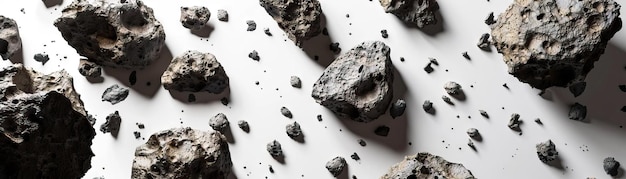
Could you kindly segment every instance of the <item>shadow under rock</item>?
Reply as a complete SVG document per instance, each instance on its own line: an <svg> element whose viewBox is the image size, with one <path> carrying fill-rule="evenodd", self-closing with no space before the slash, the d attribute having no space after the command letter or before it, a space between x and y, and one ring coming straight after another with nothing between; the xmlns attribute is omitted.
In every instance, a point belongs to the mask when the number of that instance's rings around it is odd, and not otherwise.
<svg viewBox="0 0 626 179"><path fill-rule="evenodd" d="M336 178L337 179L350 179L349 168L348 166L345 166L343 170Z"/></svg>
<svg viewBox="0 0 626 179"><path fill-rule="evenodd" d="M43 0L44 5L45 3L46 8L48 8L58 5L62 5L63 1L64 0Z"/></svg>
<svg viewBox="0 0 626 179"><path fill-rule="evenodd" d="M161 86L161 82L160 78L169 65L173 57L167 45L164 45L161 50L160 57L154 61L148 66L145 68L140 70L136 70L136 84L132 85L130 83L129 77L133 70L117 68L103 67L105 74L109 75L115 78L124 85L129 87L135 91L146 97L152 98L154 96Z"/></svg>
<svg viewBox="0 0 626 179"><path fill-rule="evenodd" d="M435 8L434 12L433 12L437 21L437 23L427 25L422 28L418 28L415 24L409 23L407 23L399 19L396 19L405 25L405 27L412 28L416 28L420 30L424 33L429 36L435 36L445 31L444 26L445 21L444 18L440 12L441 8L435 0L429 0L431 4L432 3L435 4Z"/></svg>
<svg viewBox="0 0 626 179"><path fill-rule="evenodd" d="M181 102L191 104L203 104L221 100L222 98L226 98L230 101L230 86L223 91L223 92L219 94L215 94L207 92L182 92L174 90L169 90L170 95L175 99ZM195 101L191 101L190 102L189 97L192 93L195 97Z"/></svg>
<svg viewBox="0 0 626 179"><path fill-rule="evenodd" d="M302 43L302 48L309 58L315 61L319 64L325 67L329 66L334 60L336 56L336 54L330 50L330 44L333 43L332 39L331 34L325 35L322 33L317 36L303 42ZM321 21L320 28L327 29L326 24L327 26L325 14L323 12L321 15Z"/></svg>
<svg viewBox="0 0 626 179"><path fill-rule="evenodd" d="M191 29L190 30L191 33L197 36L201 37L206 38L210 37L211 33L213 32L215 28L212 26L207 24L202 28L197 30Z"/></svg>
<svg viewBox="0 0 626 179"><path fill-rule="evenodd" d="M13 54L14 55L9 58L9 61L14 64L24 64L23 52L21 48Z"/></svg>
<svg viewBox="0 0 626 179"><path fill-rule="evenodd" d="M377 119L368 123L357 122L349 119L343 119L336 115L335 115L348 130L362 137L368 142L372 141L383 144L388 147L398 152L404 152L408 146L408 141L409 121L410 117L406 111L402 116L399 116L394 119L386 112ZM398 99L406 99L408 96L407 92L408 92L406 85L403 78L399 72L394 67L394 73L393 96L389 106ZM376 135L374 132L376 128L383 125L388 126L390 130L389 134L385 137ZM407 101L407 110L413 109L412 104L418 105L411 101ZM421 103L419 103L419 107L421 110Z"/></svg>

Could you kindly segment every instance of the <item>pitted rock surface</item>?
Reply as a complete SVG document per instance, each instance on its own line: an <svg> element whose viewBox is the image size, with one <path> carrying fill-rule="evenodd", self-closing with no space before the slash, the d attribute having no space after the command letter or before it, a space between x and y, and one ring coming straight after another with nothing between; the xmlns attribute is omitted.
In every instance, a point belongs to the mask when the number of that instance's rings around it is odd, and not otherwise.
<svg viewBox="0 0 626 179"><path fill-rule="evenodd" d="M193 92L207 92L217 94L222 93L229 85L229 78L221 65L217 60L215 56L209 53L203 53L196 51L188 51L183 54L174 58L162 76L161 81L165 89L170 90Z"/></svg>
<svg viewBox="0 0 626 179"><path fill-rule="evenodd" d="M419 153L411 156L406 156L403 161L393 166L381 179L406 179L410 178L421 179L441 178L452 179L475 179L470 170L466 169L462 164L447 162L444 158L427 153Z"/></svg>
<svg viewBox="0 0 626 179"><path fill-rule="evenodd" d="M185 28L196 30L202 29L208 22L210 18L211 14L208 8L200 6L193 6L189 7L181 7L181 12L180 21Z"/></svg>
<svg viewBox="0 0 626 179"><path fill-rule="evenodd" d="M11 58L14 54L22 48L22 44L21 39L16 21L10 18L0 15L0 57L4 60Z"/></svg>
<svg viewBox="0 0 626 179"><path fill-rule="evenodd" d="M438 23L434 12L440 9L436 0L379 0L385 12L393 14L401 20L408 24L413 25L419 28L422 28L428 25L434 24Z"/></svg>
<svg viewBox="0 0 626 179"><path fill-rule="evenodd" d="M260 4L273 19L278 23L279 27L285 31L289 39L293 41L297 46L301 46L302 42L318 35L322 32L321 21L323 14L322 9L318 0L259 0Z"/></svg>

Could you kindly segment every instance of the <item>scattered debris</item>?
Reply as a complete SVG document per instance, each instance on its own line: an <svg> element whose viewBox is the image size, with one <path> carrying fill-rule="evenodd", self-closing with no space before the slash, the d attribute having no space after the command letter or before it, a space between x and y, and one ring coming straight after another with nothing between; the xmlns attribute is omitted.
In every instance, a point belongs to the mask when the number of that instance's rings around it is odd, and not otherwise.
<svg viewBox="0 0 626 179"><path fill-rule="evenodd" d="M484 22L488 25L491 26L491 25L496 23L494 13L492 12L491 11L487 17Z"/></svg>
<svg viewBox="0 0 626 179"><path fill-rule="evenodd" d="M217 17L219 21L227 22L229 20L229 16L227 10L221 9L219 9L218 12Z"/></svg>
<svg viewBox="0 0 626 179"><path fill-rule="evenodd" d="M270 173L274 173L274 169L273 169L272 165L268 165L268 166Z"/></svg>
<svg viewBox="0 0 626 179"><path fill-rule="evenodd" d="M484 33L484 35L483 33L479 39L479 43L478 41L477 45L481 50L489 50L489 46L491 45L490 40L489 42L490 34L488 33Z"/></svg>
<svg viewBox="0 0 626 179"><path fill-rule="evenodd" d="M245 132L248 133L250 130L249 123L247 121L243 120L239 120L237 124L239 125L237 126Z"/></svg>
<svg viewBox="0 0 626 179"><path fill-rule="evenodd" d="M481 115L482 116L486 118L489 118L489 116L487 112L483 110L479 110L479 112Z"/></svg>
<svg viewBox="0 0 626 179"><path fill-rule="evenodd" d="M520 130L519 125L522 123L520 119L520 115L516 113L513 113L511 116L510 121L509 119L508 127L513 130L519 131Z"/></svg>
<svg viewBox="0 0 626 179"><path fill-rule="evenodd" d="M96 64L96 63L89 61L85 59L80 59L79 61L79 65L78 69L80 74L83 76L91 78L95 78L100 77L102 73L102 69L101 66Z"/></svg>
<svg viewBox="0 0 626 179"><path fill-rule="evenodd" d="M134 131L133 134L135 138L136 139L142 138L141 137L141 133L137 131Z"/></svg>
<svg viewBox="0 0 626 179"><path fill-rule="evenodd" d="M322 115L317 115L317 120L321 122L323 119L322 120Z"/></svg>
<svg viewBox="0 0 626 179"><path fill-rule="evenodd" d="M92 115L91 114L87 114L87 117L86 117L89 122L91 125L92 126L94 126L96 122L97 119Z"/></svg>
<svg viewBox="0 0 626 179"><path fill-rule="evenodd" d="M49 56L46 54L40 53L38 53L34 55L34 57L35 61L40 62L41 62L43 66L44 65L49 61ZM1 41L0 43L1 45Z"/></svg>
<svg viewBox="0 0 626 179"><path fill-rule="evenodd" d="M257 51L255 50L254 50L248 54L248 57L256 61L259 61L260 60L260 56L259 56Z"/></svg>
<svg viewBox="0 0 626 179"><path fill-rule="evenodd" d="M183 27L194 30L199 30L205 27L205 26L208 22L211 16L211 14L208 8L201 6L192 6L190 7L181 7L181 11L180 22L182 23Z"/></svg>
<svg viewBox="0 0 626 179"><path fill-rule="evenodd" d="M575 96L573 97L577 97L579 96L585 91L586 87L586 82L582 81L580 82L576 82L569 86L569 91Z"/></svg>
<svg viewBox="0 0 626 179"><path fill-rule="evenodd" d="M297 46L301 46L302 42L320 34L321 30L321 21L323 14L321 6L318 0L296 1L263 0L260 0L260 4L266 11L277 23L282 30L287 34L288 38L294 42Z"/></svg>
<svg viewBox="0 0 626 179"><path fill-rule="evenodd" d="M391 167L389 170L381 179L394 179L405 178L409 179L414 178L414 179L439 178L462 179L471 179L475 178L472 174L470 170L466 169L462 164L449 162L441 157L423 152L415 155L405 157L403 161Z"/></svg>
<svg viewBox="0 0 626 179"><path fill-rule="evenodd" d="M271 33L269 28L264 28L264 33L268 36L272 36L272 33Z"/></svg>
<svg viewBox="0 0 626 179"><path fill-rule="evenodd" d="M552 161L558 158L558 153L556 150L555 144L550 140L547 140L547 141L540 143L536 145L537 153L538 156L541 162L547 163L550 161Z"/></svg>
<svg viewBox="0 0 626 179"><path fill-rule="evenodd" d="M435 65L438 66L439 64L437 60L437 59L430 57L429 56L429 61L430 63Z"/></svg>
<svg viewBox="0 0 626 179"><path fill-rule="evenodd" d="M479 137L480 136L479 131L475 128L469 128L466 133L467 133L469 137L475 139Z"/></svg>
<svg viewBox="0 0 626 179"><path fill-rule="evenodd" d="M270 154L270 155L274 157L278 157L282 156L282 152L281 145L278 141L274 140L273 141L267 144L266 149Z"/></svg>
<svg viewBox="0 0 626 179"><path fill-rule="evenodd" d="M347 168L347 164L346 160L342 157L336 157L331 160L327 162L325 166L328 171L335 177L339 176L343 171L346 166Z"/></svg>
<svg viewBox="0 0 626 179"><path fill-rule="evenodd" d="M381 29L381 34L383 38L388 38L388 34L387 30L383 29L382 31Z"/></svg>
<svg viewBox="0 0 626 179"><path fill-rule="evenodd" d="M247 31L252 31L256 30L256 25L255 21L251 20L247 20L246 22L247 26L248 24Z"/></svg>
<svg viewBox="0 0 626 179"><path fill-rule="evenodd" d="M431 113L434 108L433 107L433 103L431 101L427 100L425 100L422 107L423 107L423 110L428 113Z"/></svg>
<svg viewBox="0 0 626 179"><path fill-rule="evenodd" d="M617 161L616 161L614 157L608 157L603 160L603 167L605 172L609 175L613 176L617 176L620 167L620 163Z"/></svg>
<svg viewBox="0 0 626 179"><path fill-rule="evenodd" d="M424 71L428 73L432 73L434 70L431 65L433 63L429 63L424 67Z"/></svg>
<svg viewBox="0 0 626 179"><path fill-rule="evenodd" d="M289 109L285 107L281 107L281 109L280 110L282 115L286 117L291 119L292 117L293 119L293 115L292 113Z"/></svg>
<svg viewBox="0 0 626 179"><path fill-rule="evenodd" d="M359 156L355 151L351 156L352 159L358 161L360 160L360 157Z"/></svg>
<svg viewBox="0 0 626 179"><path fill-rule="evenodd" d="M139 129L144 129L145 127L146 126L142 123L136 123L136 124Z"/></svg>
<svg viewBox="0 0 626 179"><path fill-rule="evenodd" d="M504 83L502 86L507 89L510 89L507 84L508 83Z"/></svg>
<svg viewBox="0 0 626 179"><path fill-rule="evenodd" d="M406 107L406 102L402 99L397 99L393 104L392 102L390 109L389 108L389 112L391 116L391 117L395 119L395 118L400 116L404 114Z"/></svg>
<svg viewBox="0 0 626 179"><path fill-rule="evenodd" d="M297 88L301 88L302 84L302 83L299 77L295 76L291 76L290 79L290 83L292 87Z"/></svg>
<svg viewBox="0 0 626 179"><path fill-rule="evenodd" d="M460 85L457 83L452 81L448 81L444 86L444 90L445 88L446 93L452 96L454 96L459 95L463 93L461 85Z"/></svg>
<svg viewBox="0 0 626 179"><path fill-rule="evenodd" d="M359 139L358 142L360 146L365 147L367 145L365 141L363 139Z"/></svg>
<svg viewBox="0 0 626 179"><path fill-rule="evenodd" d="M538 118L537 117L534 121L538 124L542 125L543 124L542 121Z"/></svg>
<svg viewBox="0 0 626 179"><path fill-rule="evenodd" d="M468 141L467 145L471 148L475 150L476 149L475 146L474 142L470 139L468 139Z"/></svg>
<svg viewBox="0 0 626 179"><path fill-rule="evenodd" d="M15 20L11 19L11 18L0 15L0 24L3 24L0 27L0 56L4 60L10 59L14 54L22 48L22 44L21 39L19 32L19 28Z"/></svg>
<svg viewBox="0 0 626 179"><path fill-rule="evenodd" d="M100 130L101 132L106 133L110 133L115 137L118 135L122 119L118 111L114 111L116 112L109 114L106 118L106 122L101 125Z"/></svg>
<svg viewBox="0 0 626 179"><path fill-rule="evenodd" d="M582 105L578 103L575 103L575 104L571 106L568 117L569 119L574 120L581 121L585 119L587 114L587 107Z"/></svg>
<svg viewBox="0 0 626 179"><path fill-rule="evenodd" d="M451 105L455 105L454 104L448 96L443 95L442 98L443 101Z"/></svg>
<svg viewBox="0 0 626 179"><path fill-rule="evenodd" d="M329 49L336 54L339 54L341 52L341 48L338 46L341 45L337 42L333 43L332 42L329 46Z"/></svg>
<svg viewBox="0 0 626 179"><path fill-rule="evenodd" d="M471 60L470 56L469 56L467 51L463 52L462 51L462 55L465 59L470 60Z"/></svg>
<svg viewBox="0 0 626 179"><path fill-rule="evenodd" d="M438 23L434 12L439 10L438 3L434 0L400 0L396 1L392 0L379 0L382 6L386 13L390 13L394 15L406 23L412 25L416 26L418 28L422 28L428 25L434 24Z"/></svg>
<svg viewBox="0 0 626 179"><path fill-rule="evenodd" d="M388 126L382 125L383 126L378 126L375 130L374 132L376 135L385 137L388 136L390 129Z"/></svg>
<svg viewBox="0 0 626 179"><path fill-rule="evenodd" d="M106 89L102 95L102 101L106 101L111 103L113 105L125 100L129 94L129 89L122 87L121 87L116 84L113 85Z"/></svg>
<svg viewBox="0 0 626 179"><path fill-rule="evenodd" d="M215 94L219 94L226 90L229 86L229 79L222 65L219 63L214 55L210 53L204 53L190 49L181 55L174 58L170 63L167 69L160 78L164 88L168 90L173 90L181 92L206 92Z"/></svg>
<svg viewBox="0 0 626 179"><path fill-rule="evenodd" d="M302 135L302 131L299 124L298 123L294 121L295 122L286 125L286 132L288 136L292 138L296 138Z"/></svg>

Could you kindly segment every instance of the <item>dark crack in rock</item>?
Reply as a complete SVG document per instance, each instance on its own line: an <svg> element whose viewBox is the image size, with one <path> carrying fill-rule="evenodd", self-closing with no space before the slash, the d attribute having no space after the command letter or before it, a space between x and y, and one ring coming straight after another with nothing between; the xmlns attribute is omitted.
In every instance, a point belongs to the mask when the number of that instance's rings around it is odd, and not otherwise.
<svg viewBox="0 0 626 179"><path fill-rule="evenodd" d="M192 92L206 92L215 94L219 94L226 90L229 86L229 78L224 70L223 66L219 63L214 55L210 53L203 53L196 51L192 51L190 50L181 55L174 58L169 65L167 69L162 75L161 80L165 89L170 90Z"/></svg>
<svg viewBox="0 0 626 179"><path fill-rule="evenodd" d="M463 164L447 162L444 158L428 153L423 152L415 155L405 157L403 161L392 166L389 170L381 179L426 179L437 178L460 179L475 179L470 170L466 169Z"/></svg>
<svg viewBox="0 0 626 179"><path fill-rule="evenodd" d="M280 111L282 115L286 117L291 119L292 117L293 119L293 115L292 113L289 109L285 107L281 107Z"/></svg>
<svg viewBox="0 0 626 179"><path fill-rule="evenodd" d="M438 11L439 9L438 3L434 0L379 0L385 12L393 14L401 20L408 24L413 25L419 28L422 28L428 25L436 24L437 20L435 16L435 11Z"/></svg>
<svg viewBox="0 0 626 179"><path fill-rule="evenodd" d="M389 112L391 116L391 117L395 119L395 118L403 115L405 111L406 107L406 102L402 99L397 99L393 104L392 102L390 109L389 108Z"/></svg>
<svg viewBox="0 0 626 179"><path fill-rule="evenodd" d="M17 52L22 48L22 44L18 26L15 20L11 19L11 18L0 15L0 29L0 56L4 61L10 58Z"/></svg>
<svg viewBox="0 0 626 179"><path fill-rule="evenodd" d="M614 157L608 157L603 160L603 168L605 172L609 175L613 176L617 176L620 167L620 163L617 161L616 161Z"/></svg>
<svg viewBox="0 0 626 179"><path fill-rule="evenodd" d="M575 104L571 106L568 116L569 119L574 120L581 121L585 119L587 114L587 107L582 105L578 103L575 103Z"/></svg>
<svg viewBox="0 0 626 179"><path fill-rule="evenodd" d="M173 129L158 132L150 136L149 140L144 144L136 148L135 153L135 157L132 164L132 170L131 179L158 178L171 178L175 179L198 178L225 179L231 174L232 162L226 137L219 132L208 132L186 128L175 128Z"/></svg>
<svg viewBox="0 0 626 179"><path fill-rule="evenodd" d="M198 30L202 29L208 22L211 16L211 14L208 8L201 6L193 6L189 7L181 7L181 12L180 21L182 24L182 26L189 29Z"/></svg>
<svg viewBox="0 0 626 179"><path fill-rule="evenodd" d="M45 65L50 59L48 55L46 54L40 53L36 53L38 54L35 54L33 58L36 59L34 60L43 64L41 65Z"/></svg>
<svg viewBox="0 0 626 179"><path fill-rule="evenodd" d="M102 74L102 67L93 62L89 61L85 59L80 59L79 61L79 65L78 70L81 75L87 77L92 78L96 78L101 76Z"/></svg>
<svg viewBox="0 0 626 179"><path fill-rule="evenodd" d="M286 33L288 38L294 42L297 46L301 46L302 42L310 39L320 34L322 30L321 21L323 14L322 9L318 0L260 0L259 3L266 11L277 23L280 28Z"/></svg>
<svg viewBox="0 0 626 179"><path fill-rule="evenodd" d="M244 120L239 120L237 124L239 128L243 130L243 131L247 133L248 132L250 131L250 127L248 122Z"/></svg>
<svg viewBox="0 0 626 179"><path fill-rule="evenodd" d="M274 140L273 141L267 144L266 149L271 156L275 157L279 157L283 155L283 154L282 150L281 145L278 141Z"/></svg>
<svg viewBox="0 0 626 179"><path fill-rule="evenodd" d="M573 82L584 80L587 73L593 68L594 64L604 52L608 42L617 31L621 29L622 23L619 17L621 6L612 0L587 0L583 1L571 0L555 0L533 1L524 0L514 2L505 12L500 15L498 21L491 26L492 30L491 34L495 46L504 59L509 68L509 73L526 83L537 89L545 89L552 86L564 87Z"/></svg>
<svg viewBox="0 0 626 179"><path fill-rule="evenodd" d="M0 178L82 178L91 167L91 159L94 155L91 149L92 140L96 134L87 116L87 113L79 96L74 89L72 77L64 70L53 72L49 74L42 74L20 64L14 64L0 69L0 132L0 174Z"/></svg>
<svg viewBox="0 0 626 179"><path fill-rule="evenodd" d="M128 88L120 87L119 85L115 84L105 90L102 95L102 101L106 101L111 103L113 105L125 100L129 94L129 90Z"/></svg>
<svg viewBox="0 0 626 179"><path fill-rule="evenodd" d="M165 40L165 34L163 26L155 17L152 9L139 0L110 1L102 0L91 1L85 0L75 0L62 11L62 15L54 23L63 37L79 54L88 58L88 60L94 62L99 65L115 68L136 69L143 69L160 56L160 52Z"/></svg>
<svg viewBox="0 0 626 179"><path fill-rule="evenodd" d="M301 79L299 77L295 76L291 76L290 79L290 83L292 87L297 88L301 88L302 84Z"/></svg>
<svg viewBox="0 0 626 179"><path fill-rule="evenodd" d="M336 157L327 162L325 166L328 171L335 177L339 176L347 166L347 164L346 160L342 157Z"/></svg>
<svg viewBox="0 0 626 179"><path fill-rule="evenodd" d="M209 125L212 129L216 131L223 132L229 127L229 122L225 114L221 113L218 113L218 114L214 116L209 119Z"/></svg>
<svg viewBox="0 0 626 179"><path fill-rule="evenodd" d="M478 41L477 46L482 50L489 50L489 46L491 45L490 40L489 42L490 35L489 33L486 33L482 34Z"/></svg>
<svg viewBox="0 0 626 179"><path fill-rule="evenodd" d="M116 112L110 114L106 117L106 121L100 127L100 131L104 133L111 133L114 137L118 136L122 119L118 111L114 111Z"/></svg>
<svg viewBox="0 0 626 179"><path fill-rule="evenodd" d="M302 135L302 131L299 124L298 123L294 121L295 122L286 125L286 132L288 136L292 138L296 138Z"/></svg>
<svg viewBox="0 0 626 179"><path fill-rule="evenodd" d="M537 154L540 160L541 161L545 163L555 160L558 158L558 153L556 149L555 145L551 140L547 140L547 141L540 143L536 145Z"/></svg>
<svg viewBox="0 0 626 179"><path fill-rule="evenodd" d="M221 9L219 9L217 15L218 20L220 21L227 22L229 20L229 16L227 10Z"/></svg>
<svg viewBox="0 0 626 179"><path fill-rule="evenodd" d="M390 56L390 48L382 42L378 41L364 42L347 52L341 55L329 65L321 76L313 86L312 95L316 102L326 107L342 118L348 118L360 122L370 122L376 119L386 111L392 99L393 93L393 68Z"/></svg>

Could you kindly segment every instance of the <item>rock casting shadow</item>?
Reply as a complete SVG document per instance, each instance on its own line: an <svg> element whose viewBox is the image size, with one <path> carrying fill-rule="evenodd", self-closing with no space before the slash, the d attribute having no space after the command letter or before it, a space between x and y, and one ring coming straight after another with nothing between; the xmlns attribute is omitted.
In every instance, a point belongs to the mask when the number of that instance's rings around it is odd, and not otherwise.
<svg viewBox="0 0 626 179"><path fill-rule="evenodd" d="M19 50L15 52L11 58L9 58L9 61L13 63L14 64L24 64L23 52L21 48Z"/></svg>
<svg viewBox="0 0 626 179"><path fill-rule="evenodd" d="M225 136L228 143L233 144L235 143L235 139L232 133L232 130L230 125L221 133Z"/></svg>
<svg viewBox="0 0 626 179"><path fill-rule="evenodd" d="M319 64L325 67L329 66L333 62L335 58L335 53L331 51L329 47L332 42L333 44L332 38L330 32L327 36L321 33L319 35L310 39L306 41L302 42L302 48L309 58L315 61ZM326 18L323 12L321 15L321 23L320 27L323 29L326 28ZM316 59L315 55L317 57L317 61Z"/></svg>
<svg viewBox="0 0 626 179"><path fill-rule="evenodd" d="M43 2L47 8L48 8L58 5L62 5L63 1L64 0L43 0Z"/></svg>
<svg viewBox="0 0 626 179"><path fill-rule="evenodd" d="M214 31L214 27L210 25L206 24L203 28L196 30L191 29L190 32L195 35L201 37L206 38L210 37L211 33Z"/></svg>
<svg viewBox="0 0 626 179"><path fill-rule="evenodd" d="M398 152L404 152L408 146L408 127L410 126L409 121L410 117L408 111L415 108L416 103L411 101L407 101L407 108L405 113L401 116L397 117L394 119L390 116L388 112L382 115L378 119L368 123L355 122L349 119L343 119L335 115L348 130L362 137L368 142L372 141L383 144ZM394 67L394 78L392 103L398 99L406 99L408 90L400 73ZM384 137L376 135L374 132L377 127L383 125L387 125L390 129L388 136ZM421 102L419 106L421 110Z"/></svg>
<svg viewBox="0 0 626 179"><path fill-rule="evenodd" d="M219 100L225 97L229 99L230 101L230 86L223 91L223 92L219 94L215 94L207 92L181 92L174 90L169 90L170 95L175 99L181 102L191 104L204 104L209 103L215 101L221 101ZM191 103L188 99L189 94L194 94L196 98L196 101L192 102Z"/></svg>
<svg viewBox="0 0 626 179"><path fill-rule="evenodd" d="M135 91L146 97L152 98L161 87L161 82L160 78L169 65L173 57L167 45L164 45L161 50L161 53L159 58L152 62L152 64L145 68L141 70L136 70L137 81L135 85L130 85L129 78L130 74L133 70L124 69L118 68L114 68L104 67L103 70L106 74L116 78L122 84L129 87Z"/></svg>
<svg viewBox="0 0 626 179"><path fill-rule="evenodd" d="M437 11L434 11L435 18L437 19L437 23L433 24L427 25L420 29L414 24L407 23L397 18L398 21L405 25L405 27L410 28L416 28L420 30L424 33L429 36L435 36L445 31L444 25L445 21L444 18L440 12L441 8L438 4L435 0L428 0L431 2L429 3L433 3L437 4L436 7Z"/></svg>

